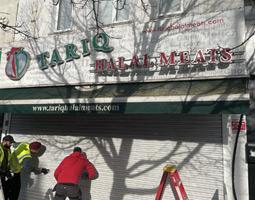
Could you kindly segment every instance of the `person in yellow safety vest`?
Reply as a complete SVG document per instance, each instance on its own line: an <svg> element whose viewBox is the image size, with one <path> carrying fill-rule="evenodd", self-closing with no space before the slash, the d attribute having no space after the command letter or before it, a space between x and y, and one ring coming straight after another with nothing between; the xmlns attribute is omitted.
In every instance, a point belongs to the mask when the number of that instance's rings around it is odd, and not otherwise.
<svg viewBox="0 0 255 200"><path fill-rule="evenodd" d="M11 179L12 181L12 193L14 197L12 200L18 200L20 190L21 186L21 182L20 171L24 171L28 173L33 172L36 174L42 174L40 173L46 174L50 171L49 170L45 168L38 168L37 166L33 166L33 158L37 158L39 153L42 146L40 142L34 142L30 143L20 143L14 150L11 155L10 166L11 170L14 174L13 178Z"/></svg>
<svg viewBox="0 0 255 200"><path fill-rule="evenodd" d="M13 137L11 135L8 135L4 136L0 145L0 174L2 187L3 191L2 190L5 200L7 200L11 199L10 183L9 178L11 178L10 167L9 162L11 158L11 151L10 149L12 144L15 142Z"/></svg>

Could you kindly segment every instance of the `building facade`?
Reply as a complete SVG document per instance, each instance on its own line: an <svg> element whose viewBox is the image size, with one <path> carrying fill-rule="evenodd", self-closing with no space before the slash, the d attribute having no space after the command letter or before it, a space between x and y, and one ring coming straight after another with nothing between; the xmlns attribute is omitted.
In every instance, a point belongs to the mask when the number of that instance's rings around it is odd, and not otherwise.
<svg viewBox="0 0 255 200"><path fill-rule="evenodd" d="M48 176L24 175L20 199L51 199L55 182L53 176L54 170L61 160L77 145L82 147L99 172L99 178L92 181L81 179L84 199L140 199L154 199L160 181L163 167L167 164L172 164L177 166L189 198L202 200L215 199L233 200L232 174L235 178L235 187L238 199L251 200L253 195L249 187L248 172L252 173L252 159L253 146L252 101L254 41L253 37L253 1L231 0L218 1L208 0L184 0L136 1L132 0L114 1L101 1L27 0L15 2L16 8L16 24L23 24L19 28L22 34L15 34L13 41L1 42L2 54L0 73L0 110L4 114L3 133L12 133L17 141L40 140L47 148L45 153L40 159L40 165L52 169ZM173 198L172 192L166 189L164 198ZM242 124L237 144L234 143L240 125ZM233 154L236 147L236 163L232 163ZM249 133L250 140L248 144L246 133ZM240 124L240 113L244 115ZM231 172L233 164L235 171Z"/></svg>
<svg viewBox="0 0 255 200"><path fill-rule="evenodd" d="M11 26L16 25L17 7L17 2L16 0L12 0L8 1L7 0L3 0L1 5L0 6L0 15L1 15L0 19L0 23L6 24ZM3 43L7 43L13 41L14 37L14 35L6 31L7 28L6 28L1 25L1 28L0 33L1 37L0 40L1 44Z"/></svg>

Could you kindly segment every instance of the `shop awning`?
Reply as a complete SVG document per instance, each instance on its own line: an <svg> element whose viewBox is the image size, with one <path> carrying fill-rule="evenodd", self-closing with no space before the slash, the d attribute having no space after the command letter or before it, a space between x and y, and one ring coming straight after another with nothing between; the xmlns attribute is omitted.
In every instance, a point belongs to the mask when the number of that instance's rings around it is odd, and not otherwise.
<svg viewBox="0 0 255 200"><path fill-rule="evenodd" d="M171 82L139 83L84 86L65 86L51 87L29 88L0 89L0 112L25 113L115 113L210 113L214 114L219 113L246 113L249 109L249 95L247 85L247 79L226 79L222 80L185 81Z"/></svg>

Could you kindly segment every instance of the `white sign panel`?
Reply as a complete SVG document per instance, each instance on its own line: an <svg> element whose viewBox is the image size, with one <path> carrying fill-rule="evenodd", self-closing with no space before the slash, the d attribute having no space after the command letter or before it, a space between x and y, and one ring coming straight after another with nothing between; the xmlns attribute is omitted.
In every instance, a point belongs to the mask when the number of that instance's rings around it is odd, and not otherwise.
<svg viewBox="0 0 255 200"><path fill-rule="evenodd" d="M243 48L231 49L236 46L242 43L244 39L244 29L245 31L244 19L242 10L232 10L203 15L163 19L156 21L143 24L128 24L124 26L120 26L113 29L105 28L105 31L112 37L109 37L105 34L87 36L85 33L73 33L41 38L36 41L24 41L6 46L2 48L2 57L0 71L0 75L1 81L0 88L31 87L62 85L99 84L133 82L169 81L197 79L236 77L243 77L247 76L247 71L245 65L245 58Z"/></svg>

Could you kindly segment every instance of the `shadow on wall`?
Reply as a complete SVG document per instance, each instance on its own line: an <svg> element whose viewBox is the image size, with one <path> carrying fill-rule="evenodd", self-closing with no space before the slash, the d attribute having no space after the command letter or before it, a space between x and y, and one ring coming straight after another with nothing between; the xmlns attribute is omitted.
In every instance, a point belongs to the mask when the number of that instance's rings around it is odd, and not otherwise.
<svg viewBox="0 0 255 200"><path fill-rule="evenodd" d="M86 171L82 176L79 184L81 189L82 195L82 200L91 200L91 186L92 180L89 180ZM93 180L97 179L99 176L98 170L96 173L96 177Z"/></svg>
<svg viewBox="0 0 255 200"><path fill-rule="evenodd" d="M216 189L213 197L212 196L212 200L219 200L219 193L218 189Z"/></svg>
<svg viewBox="0 0 255 200"><path fill-rule="evenodd" d="M158 185L151 182L159 181L158 178L161 174L161 166L170 161L178 166L180 170L184 167L187 174L184 173L183 180L188 180L190 175L187 173L191 170L195 174L199 173L200 175L196 177L195 182L204 183L208 182L208 177L219 177L214 171L221 173L222 158L215 154L207 154L209 150L211 152L218 149L222 149L218 142L205 146L203 142L197 143L189 143L184 140L175 141L170 139L162 141L160 136L154 134L153 140L144 138L144 140L127 138L108 138L96 137L44 136L36 136L47 146L54 147L54 151L49 149L49 155L54 155L50 161L60 162L64 156L76 146L80 146L86 151L91 150L89 154L93 157L93 162L98 169L100 174L100 179L95 183L97 186L96 191L103 192L99 194L90 193L96 185L90 181L86 179L86 174L82 175L81 186L83 193L83 199L92 199L94 195L99 199L105 199L118 200L126 198L125 196L129 195L128 199L133 199L132 195L136 197L140 196L142 200L150 196L154 196ZM53 188L55 181L52 176L51 183L46 185L39 181L34 184L32 189L36 187L41 191L35 190L39 198L41 194L41 199L48 200L52 200L54 193ZM199 191L201 195L205 196L209 199L215 200L223 195L219 185L220 191L215 193L215 188L207 188L211 191L202 191L195 186L195 191L187 194L194 195ZM107 171L113 173L111 184L107 191L103 188L100 188L101 185L108 186L105 180ZM206 134L202 132L206 142L211 133ZM196 183L187 184L187 189L193 188ZM207 171L208 165L212 166L213 170ZM192 165L187 165L192 159L198 162L192 162ZM216 179L215 184L220 184L221 180ZM147 187L140 186L140 183L149 186ZM155 176L149 178L149 174L154 174ZM27 182L32 181L27 176ZM29 195L36 195L30 191ZM51 171L56 168L52 165ZM217 135L213 135L215 141ZM168 139L173 135L169 134ZM195 141L196 137L191 138ZM34 139L35 135L30 137ZM186 135L185 139L190 136ZM217 140L221 140L220 136ZM27 187L27 192L30 190Z"/></svg>

